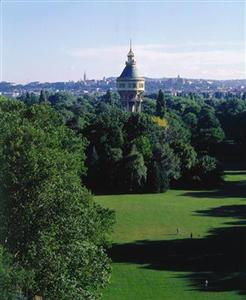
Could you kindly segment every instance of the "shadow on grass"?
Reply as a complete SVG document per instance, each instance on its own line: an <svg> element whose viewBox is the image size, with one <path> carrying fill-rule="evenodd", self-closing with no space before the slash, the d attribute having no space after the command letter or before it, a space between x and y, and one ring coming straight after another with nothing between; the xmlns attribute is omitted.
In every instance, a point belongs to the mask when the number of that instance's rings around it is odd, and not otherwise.
<svg viewBox="0 0 246 300"><path fill-rule="evenodd" d="M233 227L229 228L221 228L213 230L208 237L200 239L189 239L163 240L151 241L147 240L137 241L133 243L121 244L115 244L110 251L110 255L113 261L119 263L127 263L138 264L145 268L157 270L164 270L190 273L185 277L190 279L192 288L210 291L236 291L242 294L246 294L246 280L245 276L246 258L246 227ZM209 281L209 287L204 289L204 283L206 279Z"/></svg>
<svg viewBox="0 0 246 300"><path fill-rule="evenodd" d="M225 182L223 186L219 189L215 190L197 191L187 192L182 194L182 196L194 197L203 198L245 198L246 200L246 180L239 180L241 181L229 182Z"/></svg>
<svg viewBox="0 0 246 300"><path fill-rule="evenodd" d="M234 291L242 294L246 294L246 225L246 206L244 205L228 205L194 212L200 216L211 217L235 218L235 221L226 223L228 225L234 225L230 227L216 228L208 232L208 236L204 238L196 238L196 237L184 239L177 235L177 239L173 240L157 240L155 241L143 240L125 244L115 244L110 251L110 255L113 261L119 263L126 263L139 264L143 268L147 268L157 270L164 270L189 273L184 277L189 279L192 289L196 289L207 292L212 291ZM193 192L188 192L183 195L187 196L212 198L241 197L246 197L246 181L227 182L220 190L215 191ZM205 279L209 282L208 287L204 286Z"/></svg>
<svg viewBox="0 0 246 300"><path fill-rule="evenodd" d="M119 263L127 263L138 264L143 268L153 269L161 271L163 270L179 272L186 272L187 275L180 274L180 277L189 279L191 288L207 292L214 291L220 292L227 291L233 291L246 296L246 225L246 205L225 205L204 210L195 211L196 215L204 217L214 217L233 218L236 220L224 223L231 226L220 228L215 228L209 231L207 237L201 238L194 237L185 239L177 234L176 240L155 240L157 241L144 240L123 244L114 244L110 251L110 255L113 261ZM214 198L241 197L246 199L246 180L241 181L227 182L220 190L199 192L188 192L183 195L187 196ZM206 288L204 284L206 279L209 282Z"/></svg>
<svg viewBox="0 0 246 300"><path fill-rule="evenodd" d="M226 224L233 225L242 225L246 224L246 205L228 205L224 206L216 207L205 210L200 210L196 211L196 214L199 214L203 216L224 217L222 218L228 217L233 218L240 219L240 221L230 222L226 222Z"/></svg>
<svg viewBox="0 0 246 300"><path fill-rule="evenodd" d="M246 171L244 170L240 171L225 171L225 174L228 175L245 175L246 177Z"/></svg>

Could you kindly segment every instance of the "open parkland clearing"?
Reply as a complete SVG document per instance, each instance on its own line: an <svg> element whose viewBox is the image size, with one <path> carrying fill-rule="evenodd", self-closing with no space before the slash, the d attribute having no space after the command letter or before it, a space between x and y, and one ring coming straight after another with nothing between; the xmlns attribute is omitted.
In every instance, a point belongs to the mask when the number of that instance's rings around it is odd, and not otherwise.
<svg viewBox="0 0 246 300"><path fill-rule="evenodd" d="M219 190L171 190L161 194L151 194L96 196L96 201L103 206L116 210L116 225L111 238L113 246L109 252L113 263L113 271L110 284L103 294L103 300L147 299L164 300L189 299L204 300L234 300L245 299L246 285L245 267L246 263L246 208L245 204L246 198L246 171L226 171L225 176L225 183ZM205 283L206 279L208 283L206 287Z"/></svg>

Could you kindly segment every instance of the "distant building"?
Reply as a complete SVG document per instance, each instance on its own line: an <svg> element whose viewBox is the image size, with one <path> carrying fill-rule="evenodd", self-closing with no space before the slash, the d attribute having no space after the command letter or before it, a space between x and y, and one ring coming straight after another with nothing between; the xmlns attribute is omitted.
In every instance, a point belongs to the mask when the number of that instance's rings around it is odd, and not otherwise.
<svg viewBox="0 0 246 300"><path fill-rule="evenodd" d="M126 65L122 73L117 79L117 90L120 95L122 104L125 109L131 112L141 112L141 108L142 96L144 92L145 85L144 78L139 76L136 66L136 63L134 59L134 53L130 44L130 50L127 56L128 60L126 61Z"/></svg>
<svg viewBox="0 0 246 300"><path fill-rule="evenodd" d="M179 76L181 75L178 75L177 78L176 82L181 85L185 84L185 80L184 79Z"/></svg>
<svg viewBox="0 0 246 300"><path fill-rule="evenodd" d="M84 70L84 73L83 80L85 84L87 80L86 72Z"/></svg>

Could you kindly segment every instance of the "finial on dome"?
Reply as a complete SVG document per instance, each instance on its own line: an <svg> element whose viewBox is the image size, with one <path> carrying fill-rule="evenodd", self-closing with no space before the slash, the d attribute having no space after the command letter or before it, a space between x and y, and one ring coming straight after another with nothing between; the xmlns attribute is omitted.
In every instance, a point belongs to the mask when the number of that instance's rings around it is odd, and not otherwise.
<svg viewBox="0 0 246 300"><path fill-rule="evenodd" d="M135 64L134 55L133 51L132 50L132 41L130 38L130 49L127 56L128 58L128 62L127 60L126 64Z"/></svg>

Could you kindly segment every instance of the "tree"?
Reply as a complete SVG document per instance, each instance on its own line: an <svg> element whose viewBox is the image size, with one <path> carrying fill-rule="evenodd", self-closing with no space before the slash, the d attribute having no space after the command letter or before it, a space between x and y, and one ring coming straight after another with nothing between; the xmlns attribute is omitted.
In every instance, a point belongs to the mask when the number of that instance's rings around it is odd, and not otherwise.
<svg viewBox="0 0 246 300"><path fill-rule="evenodd" d="M245 101L246 99L246 92L243 92L242 96L242 100Z"/></svg>
<svg viewBox="0 0 246 300"><path fill-rule="evenodd" d="M140 135L140 136L136 138L133 140L133 144L135 145L137 150L142 154L145 161L148 162L152 155L152 146L148 137L143 135Z"/></svg>
<svg viewBox="0 0 246 300"><path fill-rule="evenodd" d="M41 90L39 99L39 103L46 102L47 100L47 98L45 92L42 90Z"/></svg>
<svg viewBox="0 0 246 300"><path fill-rule="evenodd" d="M208 106L204 106L201 111L199 115L199 120L197 126L198 130L195 136L195 143L199 149L208 151L211 145L221 142L224 138L225 136L223 130L217 117L216 116L213 108Z"/></svg>
<svg viewBox="0 0 246 300"><path fill-rule="evenodd" d="M153 150L153 155L148 167L147 182L147 189L152 192L161 192L165 191L169 188L169 184L171 179L176 178L176 179L180 176L179 163L179 159L175 155L173 151L167 143L165 145L157 147Z"/></svg>
<svg viewBox="0 0 246 300"><path fill-rule="evenodd" d="M23 102L27 105L30 106L38 103L39 101L39 97L33 93L31 93L27 92L26 94L22 95L19 97L18 98L19 100Z"/></svg>
<svg viewBox="0 0 246 300"><path fill-rule="evenodd" d="M156 116L159 116L160 118L164 118L166 111L166 104L163 91L161 90L159 90L159 91L156 103Z"/></svg>
<svg viewBox="0 0 246 300"><path fill-rule="evenodd" d="M144 160L142 154L138 152L135 146L133 146L133 147L129 155L128 155L122 160L121 167L121 182L123 186L123 190L125 191L132 192L140 191L142 187L143 187L146 180L147 173L147 169L144 163Z"/></svg>
<svg viewBox="0 0 246 300"><path fill-rule="evenodd" d="M153 126L153 122L150 117L150 116L143 114L132 113L127 115L127 119L125 120L123 129L127 137L127 141L129 142L130 146L132 146L132 141L140 136L145 134L150 131L150 130Z"/></svg>
<svg viewBox="0 0 246 300"><path fill-rule="evenodd" d="M195 132L197 126L198 120L197 116L194 113L190 112L186 114L183 117L184 122L185 122L192 132Z"/></svg>
<svg viewBox="0 0 246 300"><path fill-rule="evenodd" d="M124 142L123 129L123 121L125 117L125 113L117 108L113 107L109 107L104 112L98 113L97 118L94 118L92 122L84 129L84 133L89 142L87 150L87 157L86 164L88 168L88 173L86 177L86 182L93 191L102 192L109 191L111 192L115 190L117 186L118 174L120 170L118 165L123 155L123 146Z"/></svg>
<svg viewBox="0 0 246 300"><path fill-rule="evenodd" d="M234 119L234 125L233 136L235 141L241 145L242 145L246 146L246 133L244 129L245 127L246 129L246 111L241 113L240 113L235 116Z"/></svg>
<svg viewBox="0 0 246 300"><path fill-rule="evenodd" d="M171 143L180 140L181 142L181 140L186 143L190 143L191 139L191 131L185 124L180 116L174 113L169 113L167 116L168 123L169 125L167 135L168 133L168 141Z"/></svg>
<svg viewBox="0 0 246 300"><path fill-rule="evenodd" d="M107 92L105 96L105 103L108 104L112 105L113 104L113 100L112 93L110 90L107 90Z"/></svg>
<svg viewBox="0 0 246 300"><path fill-rule="evenodd" d="M148 114L151 115L155 115L156 107L156 101L153 99L146 97L144 97L142 105L142 110L143 112Z"/></svg>
<svg viewBox="0 0 246 300"><path fill-rule="evenodd" d="M106 236L113 223L113 213L95 204L90 194L81 184L81 175L85 173L85 141L71 130L65 127L62 117L58 114L47 104L35 105L27 107L22 103L16 101L0 100L0 169L0 184L4 197L0 197L1 229L0 236L1 242L5 241L6 248L22 268L33 273L34 282L32 286L25 286L26 290L30 287L32 295L39 294L48 300L59 299L69 300L76 299L96 299L109 279L110 271L110 265L104 248L107 243Z"/></svg>
<svg viewBox="0 0 246 300"><path fill-rule="evenodd" d="M27 300L27 298L23 296L23 291L27 285L31 288L32 282L32 273L25 270L20 266L16 263L14 263L14 259L10 254L6 252L2 246L0 246L0 300Z"/></svg>
<svg viewBox="0 0 246 300"><path fill-rule="evenodd" d="M181 174L185 171L190 169L195 165L196 161L197 155L193 147L188 143L186 143L181 140L177 140L172 144L172 148L173 148L175 153L179 158L180 162L180 166Z"/></svg>
<svg viewBox="0 0 246 300"><path fill-rule="evenodd" d="M192 170L192 179L194 184L201 187L209 188L216 187L222 183L223 181L222 177L223 173L222 167L221 166L215 158L208 155L203 155L205 156L202 156L198 159L196 164Z"/></svg>
<svg viewBox="0 0 246 300"><path fill-rule="evenodd" d="M76 99L74 95L70 93L66 92L57 92L57 93L49 95L48 100L54 108L55 107L57 108L55 109L61 110L62 108L71 107L76 101Z"/></svg>

